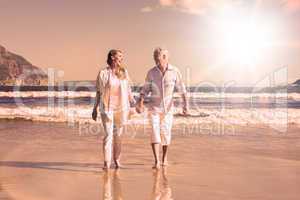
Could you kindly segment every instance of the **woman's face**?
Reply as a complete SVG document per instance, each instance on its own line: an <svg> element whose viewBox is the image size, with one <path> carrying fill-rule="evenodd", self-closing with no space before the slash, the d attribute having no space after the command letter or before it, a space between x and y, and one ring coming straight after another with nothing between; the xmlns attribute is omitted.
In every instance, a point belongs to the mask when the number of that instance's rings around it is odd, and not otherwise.
<svg viewBox="0 0 300 200"><path fill-rule="evenodd" d="M115 66L121 66L123 61L123 54L121 52L117 52L117 54L116 54L112 57L113 63L114 61Z"/></svg>

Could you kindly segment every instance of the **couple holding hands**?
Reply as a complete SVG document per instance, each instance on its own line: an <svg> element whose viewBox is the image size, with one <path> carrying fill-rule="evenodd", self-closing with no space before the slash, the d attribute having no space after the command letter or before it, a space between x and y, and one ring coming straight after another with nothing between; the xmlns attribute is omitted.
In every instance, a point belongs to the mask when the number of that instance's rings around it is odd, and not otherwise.
<svg viewBox="0 0 300 200"><path fill-rule="evenodd" d="M99 71L96 82L96 98L92 114L92 118L96 121L99 108L101 118L105 133L103 141L104 165L103 169L109 169L113 159L116 168L120 168L121 142L121 136L124 129L124 125L128 122L128 118L132 111L129 105L136 104L135 109L138 114L144 112L144 100L146 96L151 100L147 103L148 111L148 115L152 125L151 142L155 163L153 168L158 169L162 166L167 166L167 157L168 147L171 141L171 133L173 118L173 98L175 87L181 93L183 100L183 114L187 115L187 102L186 89L182 80L182 76L177 68L168 63L168 52L166 49L156 48L153 55L156 65L148 71L144 85L142 88L138 102L136 102L131 92L131 88L129 83L130 79L127 71L123 65L123 55L122 51L113 49L108 53L107 60L108 66ZM162 163L159 158L160 146L162 146Z"/></svg>

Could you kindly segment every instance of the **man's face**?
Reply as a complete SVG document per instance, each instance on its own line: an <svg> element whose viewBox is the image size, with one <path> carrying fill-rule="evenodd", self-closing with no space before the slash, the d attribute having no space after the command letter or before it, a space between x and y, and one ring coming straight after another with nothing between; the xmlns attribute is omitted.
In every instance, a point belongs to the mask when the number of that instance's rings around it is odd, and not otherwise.
<svg viewBox="0 0 300 200"><path fill-rule="evenodd" d="M159 53L154 55L154 58L156 65L166 67L168 63L168 56L167 52L162 51L162 52Z"/></svg>
<svg viewBox="0 0 300 200"><path fill-rule="evenodd" d="M121 66L123 61L123 54L121 52L117 52L117 54L112 57L113 61L114 62L116 66Z"/></svg>

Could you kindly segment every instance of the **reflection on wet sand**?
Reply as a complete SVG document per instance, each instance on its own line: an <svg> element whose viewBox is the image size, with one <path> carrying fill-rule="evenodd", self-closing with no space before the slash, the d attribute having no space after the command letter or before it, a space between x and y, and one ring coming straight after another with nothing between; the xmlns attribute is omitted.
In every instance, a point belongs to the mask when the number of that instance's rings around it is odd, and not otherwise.
<svg viewBox="0 0 300 200"><path fill-rule="evenodd" d="M111 170L113 171L107 170L109 171L105 171L103 175L103 200L122 200L123 198L121 187L120 179L119 174L119 170Z"/></svg>
<svg viewBox="0 0 300 200"><path fill-rule="evenodd" d="M153 173L153 186L152 191L151 200L172 200L172 191L167 178L167 168L163 168L160 170L155 170Z"/></svg>
<svg viewBox="0 0 300 200"><path fill-rule="evenodd" d="M120 171L118 170L109 170L104 172L103 177L103 192L102 199L105 200L123 200L123 196L121 183L120 178ZM165 168L161 168L163 169L153 171L153 183L150 198L152 200L173 200L172 196L172 192L167 176L167 169ZM143 199L150 199L147 197Z"/></svg>

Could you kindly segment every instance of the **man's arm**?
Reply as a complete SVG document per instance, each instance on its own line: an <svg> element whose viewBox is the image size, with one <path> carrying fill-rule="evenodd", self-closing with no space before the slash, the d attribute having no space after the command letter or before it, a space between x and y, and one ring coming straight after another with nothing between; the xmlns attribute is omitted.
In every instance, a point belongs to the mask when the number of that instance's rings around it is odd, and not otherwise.
<svg viewBox="0 0 300 200"><path fill-rule="evenodd" d="M183 82L181 73L178 71L177 73L176 86L178 90L181 94L181 95L183 102L183 114L187 114L188 110L188 101L186 88L184 82Z"/></svg>
<svg viewBox="0 0 300 200"><path fill-rule="evenodd" d="M188 112L188 107L187 98L187 94L186 93L182 93L183 105L183 114L187 114Z"/></svg>
<svg viewBox="0 0 300 200"><path fill-rule="evenodd" d="M141 93L140 96L140 98L136 108L137 112L139 113L143 112L144 108L144 94Z"/></svg>

